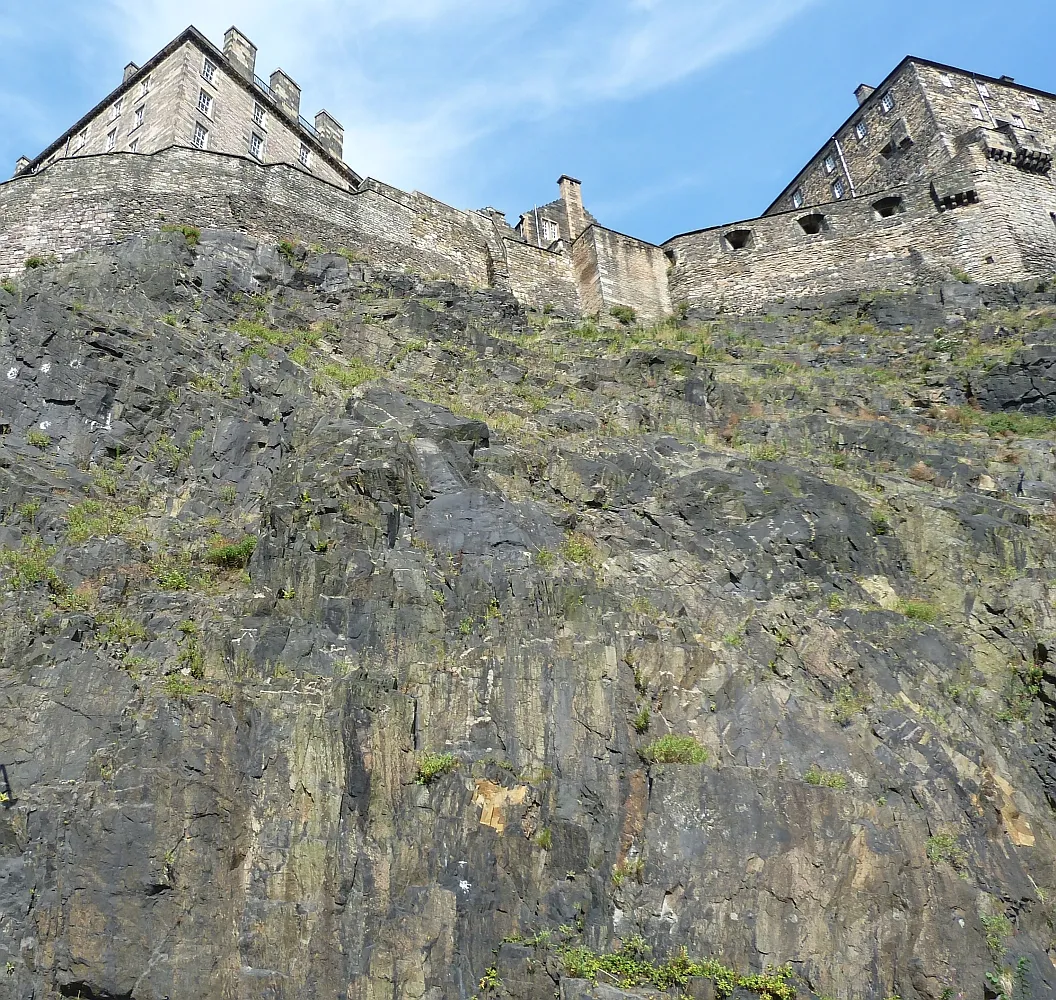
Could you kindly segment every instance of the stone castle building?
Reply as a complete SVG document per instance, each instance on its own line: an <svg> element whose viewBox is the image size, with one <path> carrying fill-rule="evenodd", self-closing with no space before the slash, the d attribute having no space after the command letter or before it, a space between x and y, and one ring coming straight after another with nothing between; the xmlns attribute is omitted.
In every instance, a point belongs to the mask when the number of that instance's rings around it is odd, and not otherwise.
<svg viewBox="0 0 1056 1000"><path fill-rule="evenodd" d="M849 289L896 288L945 281L955 274L987 283L1051 275L1056 269L1056 189L1051 174L1056 95L1018 84L1010 77L992 78L909 56L878 87L859 86L855 110L760 217L678 235L659 246L607 229L584 206L580 181L563 175L557 200L522 214L514 228L498 210L463 211L360 175L344 161L343 127L324 110L310 122L300 114L301 88L281 69L265 81L256 75L256 47L235 27L226 32L222 51L191 26L145 64L126 66L122 84L34 159L20 158L14 179L0 186L0 274L15 274L33 254L66 255L172 222L245 231L262 238L355 248L380 267L411 269L471 283L508 288L530 307L603 314L616 305L632 306L645 319L669 314L677 304L741 310L785 298Z"/></svg>

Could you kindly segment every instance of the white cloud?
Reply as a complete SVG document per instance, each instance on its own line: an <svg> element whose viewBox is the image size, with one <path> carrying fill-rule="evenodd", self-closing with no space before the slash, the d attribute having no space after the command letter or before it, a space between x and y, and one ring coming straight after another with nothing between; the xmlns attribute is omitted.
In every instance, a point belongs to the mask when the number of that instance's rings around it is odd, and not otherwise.
<svg viewBox="0 0 1056 1000"><path fill-rule="evenodd" d="M396 184L438 192L449 191L466 156L490 134L511 124L561 115L593 105L631 98L674 83L760 41L817 0L578 0L400 0L244 0L109 0L109 29L129 50L128 58L142 60L192 22L218 43L227 27L234 22L259 46L258 71L264 77L279 63L302 85L308 113L324 105L345 124L347 158L357 169Z"/></svg>

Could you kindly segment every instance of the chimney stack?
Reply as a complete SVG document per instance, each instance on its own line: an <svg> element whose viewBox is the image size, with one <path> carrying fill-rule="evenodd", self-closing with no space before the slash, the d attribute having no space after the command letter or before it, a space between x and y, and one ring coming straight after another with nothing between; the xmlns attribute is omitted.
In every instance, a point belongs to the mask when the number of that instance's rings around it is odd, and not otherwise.
<svg viewBox="0 0 1056 1000"><path fill-rule="evenodd" d="M26 156L20 156L16 163L14 175L16 177L26 172L31 162Z"/></svg>
<svg viewBox="0 0 1056 1000"><path fill-rule="evenodd" d="M270 87L277 102L295 121L299 116L301 91L299 86L281 69L277 69L270 77Z"/></svg>
<svg viewBox="0 0 1056 1000"><path fill-rule="evenodd" d="M123 83L127 83L135 74L139 70L139 66L133 62L129 62L124 69L123 78Z"/></svg>
<svg viewBox="0 0 1056 1000"><path fill-rule="evenodd" d="M342 126L326 110L321 110L315 117L315 127L320 140L325 148L339 159L343 159L343 147L344 131Z"/></svg>
<svg viewBox="0 0 1056 1000"><path fill-rule="evenodd" d="M876 88L866 84L862 84L855 90L855 94L859 107L875 92Z"/></svg>
<svg viewBox="0 0 1056 1000"><path fill-rule="evenodd" d="M571 240L574 241L587 227L582 198L582 186L580 181L567 175L562 175L558 181L562 200L564 204L570 233Z"/></svg>
<svg viewBox="0 0 1056 1000"><path fill-rule="evenodd" d="M223 51L225 57L231 66L248 81L253 82L257 52L256 46L236 27L232 26L225 34Z"/></svg>

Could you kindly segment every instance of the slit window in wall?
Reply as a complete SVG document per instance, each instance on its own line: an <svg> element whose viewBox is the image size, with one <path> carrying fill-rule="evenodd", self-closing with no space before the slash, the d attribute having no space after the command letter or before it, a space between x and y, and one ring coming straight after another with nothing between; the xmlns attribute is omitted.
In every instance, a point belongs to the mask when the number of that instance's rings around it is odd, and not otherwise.
<svg viewBox="0 0 1056 1000"><path fill-rule="evenodd" d="M816 235L828 231L829 227L825 216L819 213L813 213L800 218L798 222L804 233L810 235Z"/></svg>
<svg viewBox="0 0 1056 1000"><path fill-rule="evenodd" d="M838 178L833 182L832 189L833 195L837 200L842 199L845 193L845 186L842 178Z"/></svg>
<svg viewBox="0 0 1056 1000"><path fill-rule="evenodd" d="M299 156L299 161L302 166L309 169L311 168L311 151L303 142L300 147Z"/></svg>
<svg viewBox="0 0 1056 1000"><path fill-rule="evenodd" d="M826 174L832 174L836 168L836 164L834 156L831 154L824 156L823 165Z"/></svg>
<svg viewBox="0 0 1056 1000"><path fill-rule="evenodd" d="M117 130L116 128L107 133L105 147L106 152L114 151L116 144Z"/></svg>
<svg viewBox="0 0 1056 1000"><path fill-rule="evenodd" d="M805 201L803 192L801 188L797 188L792 195L792 203L794 208L798 209L802 207Z"/></svg>
<svg viewBox="0 0 1056 1000"><path fill-rule="evenodd" d="M873 208L877 218L882 219L890 218L904 213L904 206L902 198L895 196L890 196L881 199L873 203Z"/></svg>
<svg viewBox="0 0 1056 1000"><path fill-rule="evenodd" d="M266 129L266 113L265 108L258 103L254 103L253 120L254 125L261 129Z"/></svg>
<svg viewBox="0 0 1056 1000"><path fill-rule="evenodd" d="M204 79L209 83L214 83L217 66L208 57L204 58L201 74Z"/></svg>
<svg viewBox="0 0 1056 1000"><path fill-rule="evenodd" d="M249 153L258 160L263 158L264 146L264 138L255 132L251 134L249 145Z"/></svg>
<svg viewBox="0 0 1056 1000"><path fill-rule="evenodd" d="M895 100L891 91L886 91L881 98L880 106L883 113L889 113L895 109Z"/></svg>
<svg viewBox="0 0 1056 1000"><path fill-rule="evenodd" d="M723 237L726 247L732 251L737 251L749 249L753 246L754 242L752 230L748 229L734 229L726 232Z"/></svg>
<svg viewBox="0 0 1056 1000"><path fill-rule="evenodd" d="M200 123L196 122L192 140L194 147L201 149L207 149L209 140L209 131Z"/></svg>
<svg viewBox="0 0 1056 1000"><path fill-rule="evenodd" d="M977 120L981 121L985 120L985 116L983 111L981 107L973 104L971 107L973 117Z"/></svg>
<svg viewBox="0 0 1056 1000"><path fill-rule="evenodd" d="M855 134L858 140L861 141L867 137L868 133L868 127L864 121L859 121L855 127Z"/></svg>
<svg viewBox="0 0 1056 1000"><path fill-rule="evenodd" d="M1050 217L1055 227L1056 225L1056 212L1050 212Z"/></svg>
<svg viewBox="0 0 1056 1000"><path fill-rule="evenodd" d="M203 88L200 92L198 102L198 110L202 113L208 116L212 117L213 99Z"/></svg>

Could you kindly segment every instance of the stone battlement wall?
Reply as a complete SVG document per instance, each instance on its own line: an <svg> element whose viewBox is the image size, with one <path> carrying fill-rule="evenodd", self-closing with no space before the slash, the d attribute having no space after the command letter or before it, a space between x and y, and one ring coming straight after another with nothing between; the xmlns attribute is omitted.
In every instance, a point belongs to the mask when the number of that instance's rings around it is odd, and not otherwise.
<svg viewBox="0 0 1056 1000"><path fill-rule="evenodd" d="M546 250L518 245L508 264L511 229L488 214L458 210L420 194L397 191L377 182L367 182L361 191L349 192L284 164L262 165L237 156L173 147L150 155L112 154L57 161L39 173L19 177L0 185L0 276L18 274L29 256L54 254L62 258L171 223L240 230L260 239L294 240L362 251L379 268L445 275L471 285L510 287L530 305L553 303L574 312L579 299L569 259L557 264Z"/></svg>
<svg viewBox="0 0 1056 1000"><path fill-rule="evenodd" d="M572 254L584 312L604 314L614 305L631 306L642 319L656 320L671 312L668 282L668 260L663 248L593 224L574 242Z"/></svg>
<svg viewBox="0 0 1056 1000"><path fill-rule="evenodd" d="M839 290L906 287L947 279L955 267L966 271L979 282L997 283L1051 270L1051 265L1039 264L1056 252L1056 226L1046 237L1048 250L1042 250L1016 234L1007 214L1014 209L1025 217L1016 224L1022 230L1029 215L1034 233L1041 239L1038 219L1049 216L1032 199L1030 175L994 180L986 174L970 179L980 201L940 212L928 183L910 185L887 193L884 197L900 199L896 213L884 219L877 208L882 199L874 195L764 217L678 236L663 245L674 263L670 276L671 301L744 311L776 299L812 296ZM799 221L813 215L822 217L818 233L807 233Z"/></svg>

